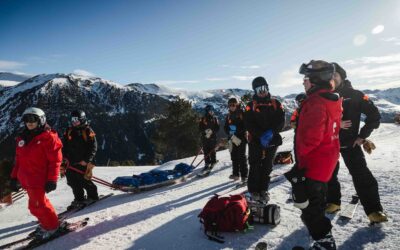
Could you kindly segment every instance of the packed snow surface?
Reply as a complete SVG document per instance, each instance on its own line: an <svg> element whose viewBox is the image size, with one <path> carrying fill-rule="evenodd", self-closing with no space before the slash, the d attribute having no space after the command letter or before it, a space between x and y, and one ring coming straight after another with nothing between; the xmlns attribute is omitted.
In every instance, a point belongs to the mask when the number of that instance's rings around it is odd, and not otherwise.
<svg viewBox="0 0 400 250"><path fill-rule="evenodd" d="M308 234L299 217L301 211L286 202L290 191L290 184L281 176L270 186L271 202L281 206L281 222L278 226L260 225L256 224L254 230L244 233L220 233L227 239L224 244L217 243L206 238L197 217L205 203L216 193L223 193L231 190L235 183L227 178L231 173L231 164L229 151L219 151L216 157L220 160L208 178L194 178L183 183L137 194L124 193L99 186L99 194L114 192L113 196L73 215L68 220L73 221L86 217L90 217L89 225L77 232L71 233L46 244L38 249L241 249L253 249L257 243L263 241L268 243L268 249L290 249L296 245L307 247L309 243ZM400 229L399 190L400 168L398 158L400 147L398 142L400 127L392 124L382 124L380 128L372 134L371 139L376 145L377 149L370 155L366 155L368 165L378 181L382 204L390 219L388 223L371 227L361 205L358 208L354 217L349 223L344 225L337 220L337 215L332 218L334 236L339 249L400 249ZM24 198L13 205L0 210L0 245L19 239L34 229L35 225L27 207L27 199ZM97 177L112 181L115 177L136 174L153 169L154 165L141 167L97 167L94 173ZM48 195L58 212L64 211L73 198L71 190L67 185L65 179L60 179L57 190ZM343 204L350 200L355 193L351 178L341 159L341 168L339 176L342 184ZM293 131L282 132L284 143L278 151L292 149ZM156 167L160 169L171 169L179 162L191 163L193 157L185 159L178 160ZM272 173L281 174L288 170L291 166L277 166ZM245 188L229 193L231 194L243 192Z"/></svg>

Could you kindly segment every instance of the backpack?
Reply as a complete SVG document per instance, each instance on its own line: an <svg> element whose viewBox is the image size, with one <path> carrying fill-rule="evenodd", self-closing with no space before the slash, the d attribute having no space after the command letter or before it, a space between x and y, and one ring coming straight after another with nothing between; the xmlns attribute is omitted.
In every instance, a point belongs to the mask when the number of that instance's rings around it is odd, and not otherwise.
<svg viewBox="0 0 400 250"><path fill-rule="evenodd" d="M247 222L249 218L250 211L246 200L244 195L234 195L227 197L220 197L216 195L210 200L209 200L199 215L200 221L203 224L205 233L209 239L222 243L224 242L222 237L217 234L219 232L232 232L245 230L249 227Z"/></svg>

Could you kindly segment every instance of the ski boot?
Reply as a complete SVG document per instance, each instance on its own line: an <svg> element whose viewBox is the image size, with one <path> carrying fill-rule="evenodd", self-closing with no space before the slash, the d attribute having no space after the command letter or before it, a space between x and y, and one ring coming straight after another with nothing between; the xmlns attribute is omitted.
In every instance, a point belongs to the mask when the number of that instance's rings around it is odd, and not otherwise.
<svg viewBox="0 0 400 250"><path fill-rule="evenodd" d="M262 192L261 191L260 196L259 202L266 204L268 203L270 199L269 194L269 192Z"/></svg>
<svg viewBox="0 0 400 250"><path fill-rule="evenodd" d="M325 209L325 213L329 214L333 214L337 212L341 209L341 206L337 204L333 203L328 203L326 208Z"/></svg>
<svg viewBox="0 0 400 250"><path fill-rule="evenodd" d="M318 240L314 241L311 247L310 246L310 250L336 250L336 243L330 231L325 237Z"/></svg>
<svg viewBox="0 0 400 250"><path fill-rule="evenodd" d="M73 200L69 206L67 207L67 211L77 208L79 208L85 206L85 200Z"/></svg>
<svg viewBox="0 0 400 250"><path fill-rule="evenodd" d="M232 175L229 176L229 179L233 179L231 180L235 181L239 180L240 177L232 174Z"/></svg>
<svg viewBox="0 0 400 250"><path fill-rule="evenodd" d="M35 231L34 239L35 237L35 239L40 241L45 240L51 237L55 234L59 232L62 229L66 227L67 223L67 222L63 221L56 229L50 230L46 230L40 227L40 230Z"/></svg>
<svg viewBox="0 0 400 250"><path fill-rule="evenodd" d="M377 212L373 212L368 215L368 217L371 223L372 224L384 222L387 222L388 220L388 218L386 214L381 211L375 211Z"/></svg>

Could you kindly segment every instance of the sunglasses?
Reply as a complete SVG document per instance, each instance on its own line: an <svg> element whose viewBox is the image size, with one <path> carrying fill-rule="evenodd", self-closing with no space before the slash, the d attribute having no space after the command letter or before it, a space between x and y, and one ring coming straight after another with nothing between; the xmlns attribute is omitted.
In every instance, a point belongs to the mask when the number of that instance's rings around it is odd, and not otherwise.
<svg viewBox="0 0 400 250"><path fill-rule="evenodd" d="M39 117L36 115L31 114L27 114L23 116L23 122L26 123L34 123L39 121Z"/></svg>
<svg viewBox="0 0 400 250"><path fill-rule="evenodd" d="M266 85L263 85L259 86L254 89L256 93L266 93L268 92L267 87Z"/></svg>

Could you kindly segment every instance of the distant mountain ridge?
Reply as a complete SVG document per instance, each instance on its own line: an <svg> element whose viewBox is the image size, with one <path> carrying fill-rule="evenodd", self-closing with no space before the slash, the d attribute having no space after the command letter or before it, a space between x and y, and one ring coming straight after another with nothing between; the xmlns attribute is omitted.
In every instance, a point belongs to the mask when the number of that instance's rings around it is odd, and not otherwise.
<svg viewBox="0 0 400 250"><path fill-rule="evenodd" d="M82 109L86 112L97 135L99 147L97 158L99 164L106 165L112 161L132 161L138 164L152 164L154 160L154 150L150 139L154 129L153 122L163 116L169 103L178 97L191 101L194 109L202 115L205 105L210 104L214 106L216 113L221 120L228 111L227 104L228 99L232 97L239 98L248 93L252 94L252 90L238 89L219 89L203 91L190 91L170 88L162 85L133 83L124 85L97 77L82 76L74 74L43 74L27 78L14 76L14 74L0 73L0 77L22 81L11 86L0 87L0 146L0 158L13 156L14 150L14 139L21 125L21 114L27 107L34 106L42 108L46 113L49 124L61 134L68 124L70 112L75 109ZM400 112L400 88L384 90L365 91L378 107L382 115L382 122L393 122L394 115ZM285 105L287 122L296 105L294 99L297 94L292 94L277 98Z"/></svg>

